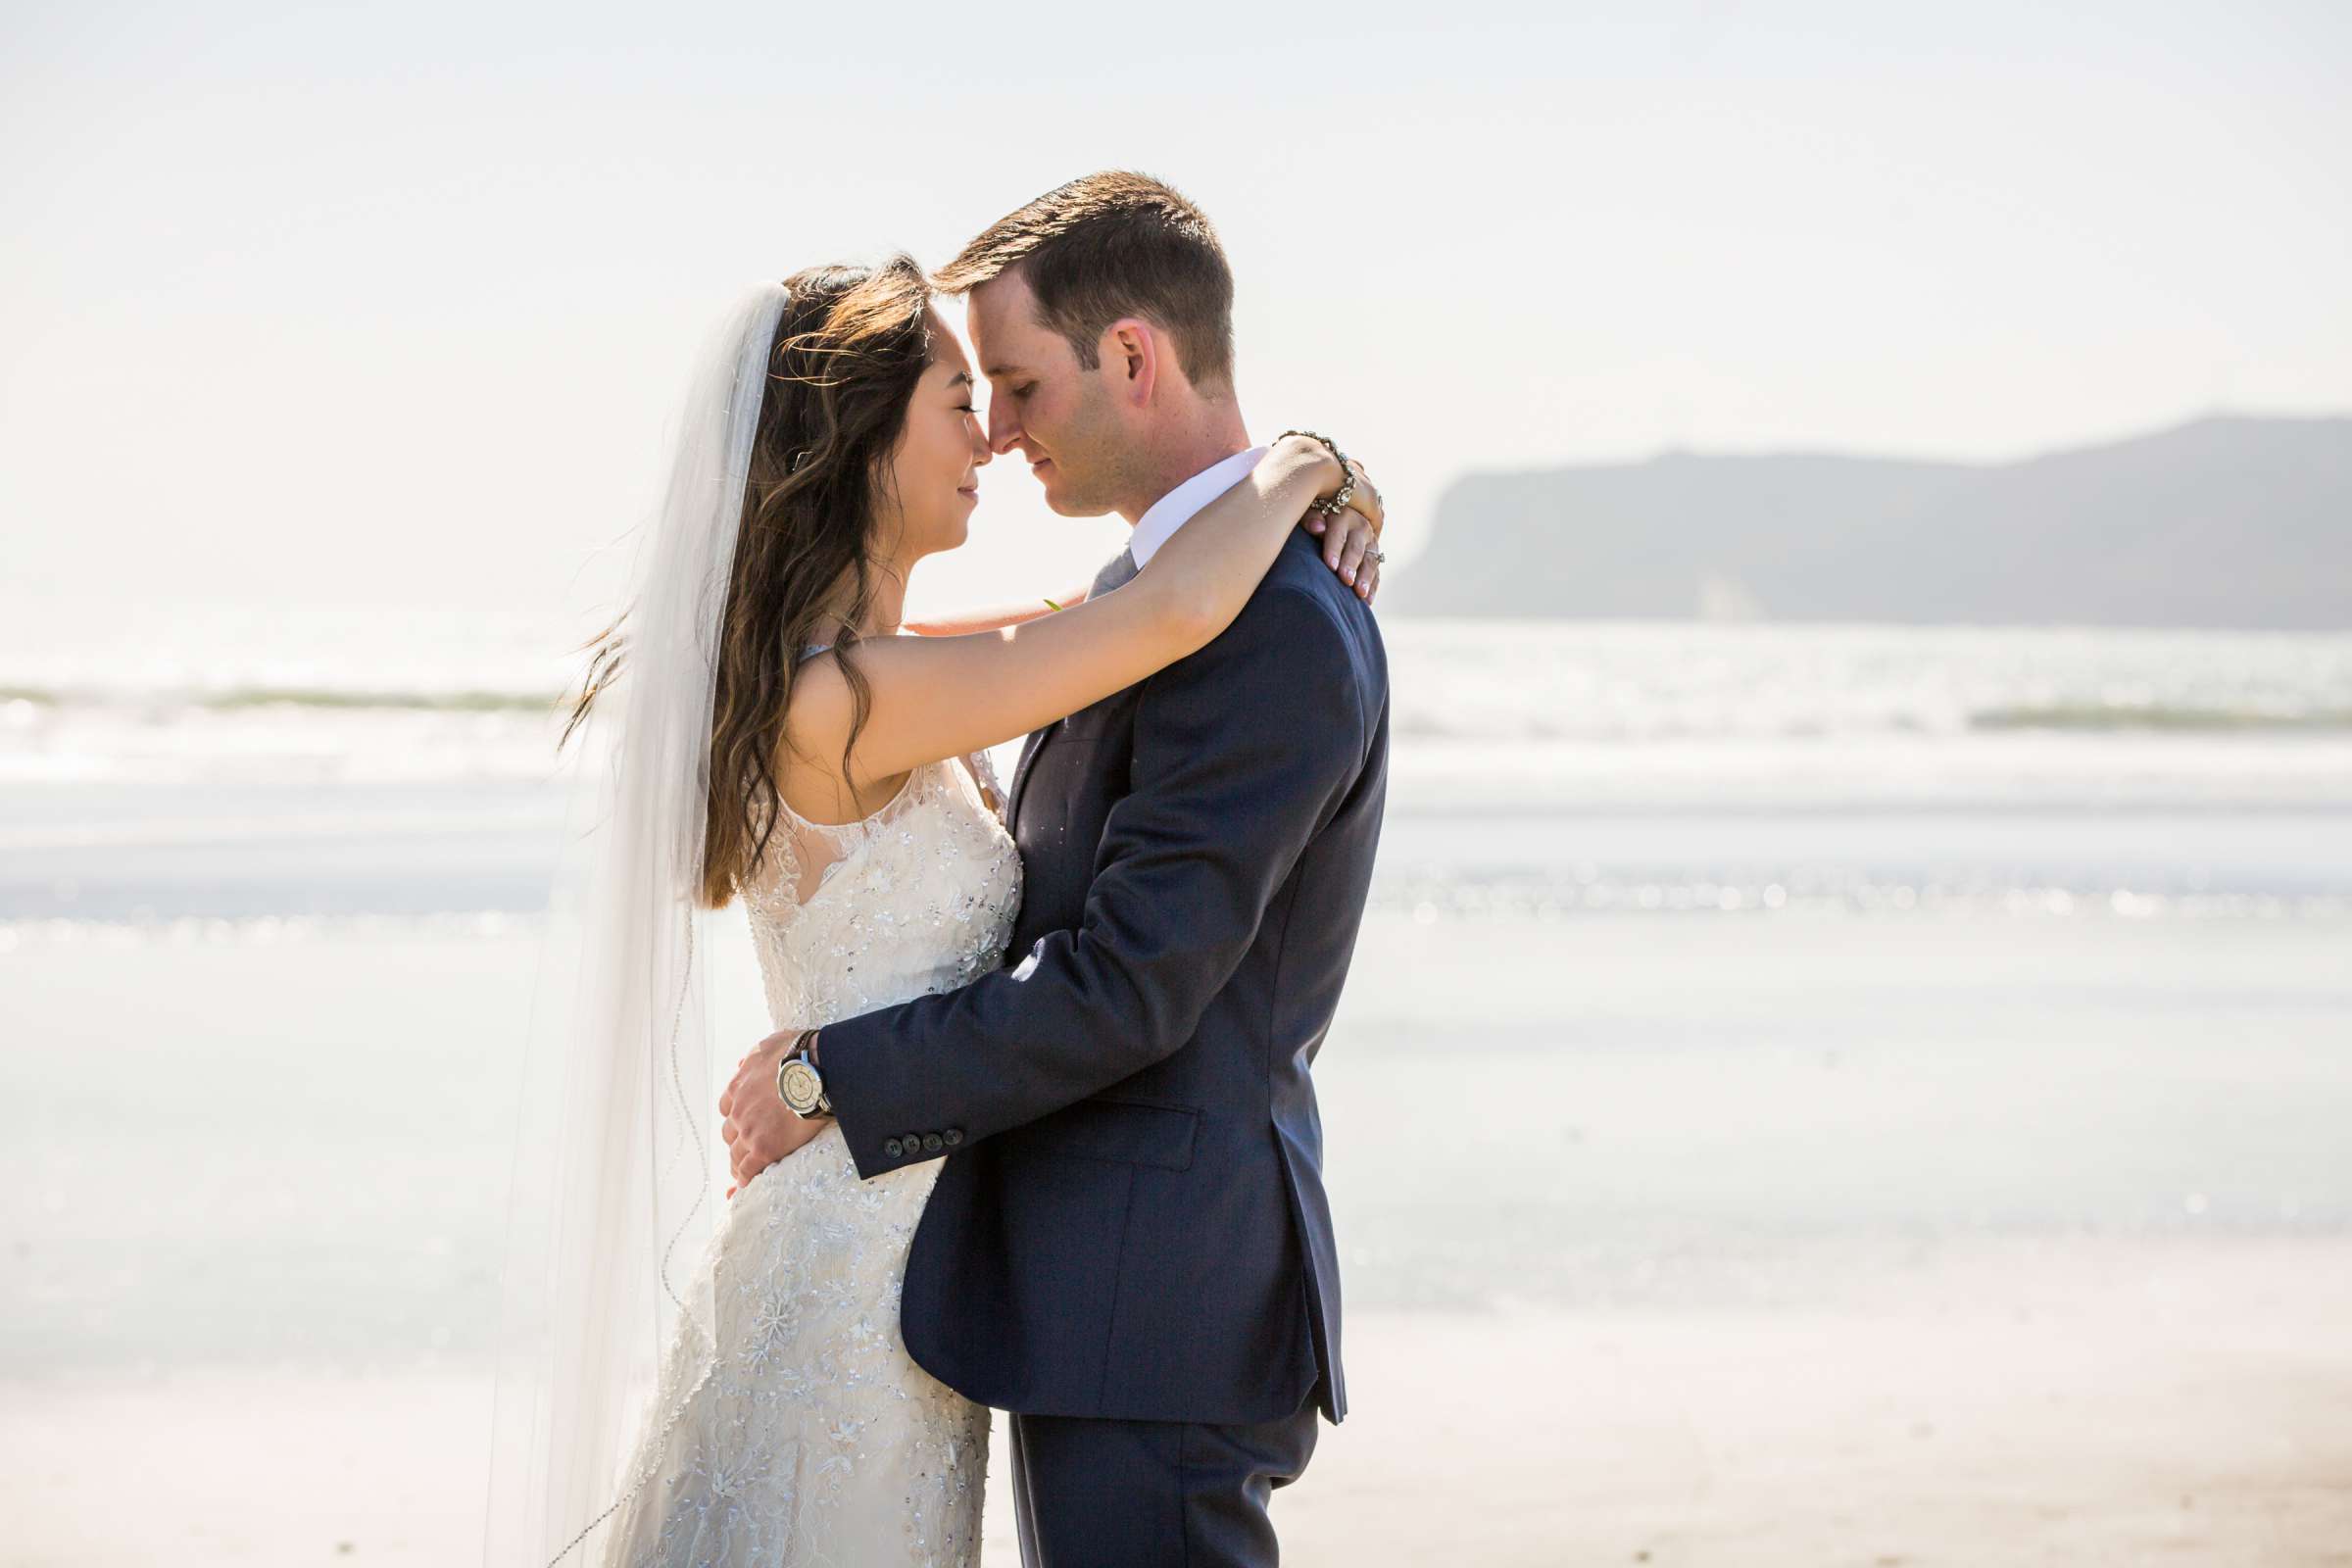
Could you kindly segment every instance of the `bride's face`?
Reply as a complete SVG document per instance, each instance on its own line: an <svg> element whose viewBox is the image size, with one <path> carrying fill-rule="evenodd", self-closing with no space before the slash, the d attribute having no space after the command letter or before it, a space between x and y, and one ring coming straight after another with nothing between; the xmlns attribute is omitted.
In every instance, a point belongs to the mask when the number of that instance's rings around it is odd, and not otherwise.
<svg viewBox="0 0 2352 1568"><path fill-rule="evenodd" d="M891 497L895 497L895 518L885 518L881 542L890 553L907 562L961 545L967 534L969 517L977 500L977 468L993 456L974 409L974 381L967 357L953 331L934 312L928 316L934 355L911 399L902 438L893 457Z"/></svg>

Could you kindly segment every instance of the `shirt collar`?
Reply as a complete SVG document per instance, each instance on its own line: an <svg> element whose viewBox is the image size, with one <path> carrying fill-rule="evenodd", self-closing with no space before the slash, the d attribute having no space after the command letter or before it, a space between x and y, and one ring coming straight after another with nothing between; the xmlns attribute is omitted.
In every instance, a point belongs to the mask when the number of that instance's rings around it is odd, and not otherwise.
<svg viewBox="0 0 2352 1568"><path fill-rule="evenodd" d="M1129 549L1139 570L1185 522L1248 475L1269 449L1261 445L1227 457L1179 484L1152 506L1133 527Z"/></svg>

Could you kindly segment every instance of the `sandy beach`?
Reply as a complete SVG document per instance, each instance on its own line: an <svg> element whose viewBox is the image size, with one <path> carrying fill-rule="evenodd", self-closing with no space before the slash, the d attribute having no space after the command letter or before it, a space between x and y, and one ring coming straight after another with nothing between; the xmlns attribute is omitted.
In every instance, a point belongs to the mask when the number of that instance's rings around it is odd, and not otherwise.
<svg viewBox="0 0 2352 1568"><path fill-rule="evenodd" d="M1694 1568L2176 1563L2223 1568L2314 1568L2352 1561L2352 1246L2200 1241L2077 1246L2060 1257L1994 1246L1922 1264L1905 1309L1686 1314L1370 1314L1350 1327L1351 1417L1324 1436L1306 1480L1276 1502L1288 1560L1301 1563L1690 1565ZM269 1568L347 1562L424 1567L476 1561L485 1387L449 1373L318 1376L215 1372L58 1385L13 1383L0 1400L0 1504L10 1521L5 1561L25 1568L156 1562ZM999 1431L985 1563L1016 1565Z"/></svg>
<svg viewBox="0 0 2352 1568"><path fill-rule="evenodd" d="M1304 1563L1684 1564L1701 1568L2163 1562L2275 1568L2352 1562L2352 1242L2337 1225L2346 1066L2323 1047L2342 1018L2339 926L2065 921L2030 932L1926 921L1460 921L1376 916L1325 1088L1349 1289L1350 1420L1325 1434L1306 1481L1276 1503L1289 1560ZM506 1055L528 1000L526 934L401 927L380 935L175 942L35 941L0 955L0 987L26 1038L71 1054L6 1057L12 1327L0 1379L0 1562L18 1566L474 1563L489 1404L480 1356L494 1269ZM1478 1115L1434 1139L1393 1066L1440 1037ZM987 1562L1017 1561L999 1464ZM1549 966L1579 977L1572 997L1496 981ZM128 1113L150 1137L116 1156L104 1128Z"/></svg>

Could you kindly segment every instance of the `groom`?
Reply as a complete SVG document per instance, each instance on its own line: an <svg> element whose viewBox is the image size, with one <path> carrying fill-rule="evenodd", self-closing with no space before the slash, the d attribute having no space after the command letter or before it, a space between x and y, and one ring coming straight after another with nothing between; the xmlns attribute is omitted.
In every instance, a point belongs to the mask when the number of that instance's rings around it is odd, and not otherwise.
<svg viewBox="0 0 2352 1568"><path fill-rule="evenodd" d="M946 1155L906 1263L901 1328L911 1358L969 1398L1009 1411L1020 1539L1030 1568L1274 1563L1269 1493L1303 1472L1317 1438L1316 1414L1344 1418L1338 1273L1311 1064L1332 1019L1355 940L1382 818L1390 723L1385 656L1371 613L1297 530L1238 619L1201 652L1028 738L1005 813L1026 866L1024 901L1004 968L963 987L826 1026L811 1041L813 1065L862 1177ZM943 290L967 295L971 346L991 385L990 444L1026 457L1055 513L1126 517L1133 539L1095 585L1112 589L1255 462L1234 392L1230 270L1210 223L1177 191L1138 174L1107 172L1056 188L989 227L938 276ZM773 1085L789 1033L763 1042L737 1081ZM778 1108L794 1148L821 1127Z"/></svg>

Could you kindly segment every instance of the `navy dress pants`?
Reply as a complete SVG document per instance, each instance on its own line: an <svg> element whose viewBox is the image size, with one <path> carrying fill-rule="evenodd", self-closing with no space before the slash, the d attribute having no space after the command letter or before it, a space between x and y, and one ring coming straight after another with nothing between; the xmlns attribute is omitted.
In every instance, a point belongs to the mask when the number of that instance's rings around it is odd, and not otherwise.
<svg viewBox="0 0 2352 1568"><path fill-rule="evenodd" d="M1317 1442L1318 1389L1290 1416L1252 1425L1113 1420L1013 1414L1009 1421L1019 1540L1025 1568L1274 1568L1279 1552L1268 1510L1272 1492L1301 1475Z"/></svg>

